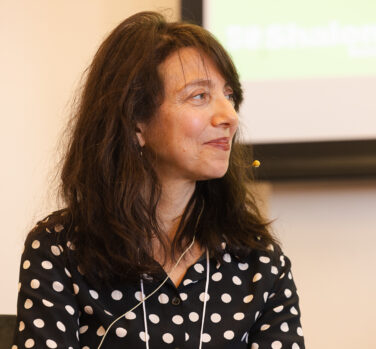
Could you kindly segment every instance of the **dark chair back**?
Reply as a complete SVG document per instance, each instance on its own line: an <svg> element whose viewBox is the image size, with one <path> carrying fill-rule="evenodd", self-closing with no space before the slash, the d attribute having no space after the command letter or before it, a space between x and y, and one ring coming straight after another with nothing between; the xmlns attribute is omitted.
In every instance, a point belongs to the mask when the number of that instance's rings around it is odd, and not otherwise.
<svg viewBox="0 0 376 349"><path fill-rule="evenodd" d="M12 345L13 337L15 329L16 323L16 315L0 315L0 349L10 349Z"/></svg>

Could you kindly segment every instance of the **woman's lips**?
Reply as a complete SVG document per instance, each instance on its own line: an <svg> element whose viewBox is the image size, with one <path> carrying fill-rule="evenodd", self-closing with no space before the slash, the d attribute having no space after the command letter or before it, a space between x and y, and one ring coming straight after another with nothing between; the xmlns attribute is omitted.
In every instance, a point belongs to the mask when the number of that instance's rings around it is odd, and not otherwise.
<svg viewBox="0 0 376 349"><path fill-rule="evenodd" d="M221 150L226 151L230 150L231 147L229 142L229 138L228 137L225 137L221 138L215 139L205 143L207 145L209 145Z"/></svg>

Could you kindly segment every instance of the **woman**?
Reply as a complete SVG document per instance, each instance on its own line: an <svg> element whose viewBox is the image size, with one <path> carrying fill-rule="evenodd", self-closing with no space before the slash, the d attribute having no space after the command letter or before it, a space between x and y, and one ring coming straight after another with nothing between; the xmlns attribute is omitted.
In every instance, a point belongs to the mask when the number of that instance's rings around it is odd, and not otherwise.
<svg viewBox="0 0 376 349"><path fill-rule="evenodd" d="M159 13L143 12L128 18L113 31L100 47L90 67L77 112L68 149L63 163L61 192L67 208L54 213L39 223L27 238L21 264L18 320L14 348L274 348L304 348L297 295L290 269L290 262L282 253L261 216L248 190L250 178L249 160L236 140L238 123L237 111L242 100L242 92L235 66L220 44L204 29L190 24L166 22Z"/></svg>

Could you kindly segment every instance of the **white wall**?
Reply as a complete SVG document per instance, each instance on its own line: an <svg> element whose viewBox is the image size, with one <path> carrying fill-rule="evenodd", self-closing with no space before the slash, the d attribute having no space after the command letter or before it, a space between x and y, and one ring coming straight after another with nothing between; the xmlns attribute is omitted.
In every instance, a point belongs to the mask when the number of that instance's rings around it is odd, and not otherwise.
<svg viewBox="0 0 376 349"><path fill-rule="evenodd" d="M0 232L1 243L0 248L1 284L0 313L16 313L16 303L19 261L24 239L36 221L56 208L53 192L55 171L57 160L56 150L61 132L69 115L69 108L73 93L80 79L82 73L87 66L101 41L121 20L136 12L143 10L166 10L166 15L173 20L179 18L179 0L140 0L136 1L112 0L67 0L61 1L39 0L0 0L0 41L1 45L0 66L1 123L0 132L0 156L1 160L0 183L1 200L0 205L2 228Z"/></svg>
<svg viewBox="0 0 376 349"><path fill-rule="evenodd" d="M376 241L376 180L373 181L315 182L280 184L272 184L269 205L270 217L277 219L273 226L283 243L284 252L291 258L293 265L293 272L301 300L302 322L308 348L319 349L376 349L374 336L376 329L376 255L375 251Z"/></svg>

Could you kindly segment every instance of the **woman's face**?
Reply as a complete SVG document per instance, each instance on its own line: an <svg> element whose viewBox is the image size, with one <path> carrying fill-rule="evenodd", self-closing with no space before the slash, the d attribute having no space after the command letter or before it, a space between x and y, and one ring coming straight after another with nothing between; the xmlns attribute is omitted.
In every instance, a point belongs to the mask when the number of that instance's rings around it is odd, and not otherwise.
<svg viewBox="0 0 376 349"><path fill-rule="evenodd" d="M195 48L183 48L169 56L158 68L160 75L163 80L165 93L164 100L157 113L149 123L137 125L141 131L138 136L141 145L151 149L156 155L156 170L160 180L166 179L196 181L222 177L227 172L232 140L238 125L238 117L233 104L231 88L223 78L209 57L202 55Z"/></svg>

